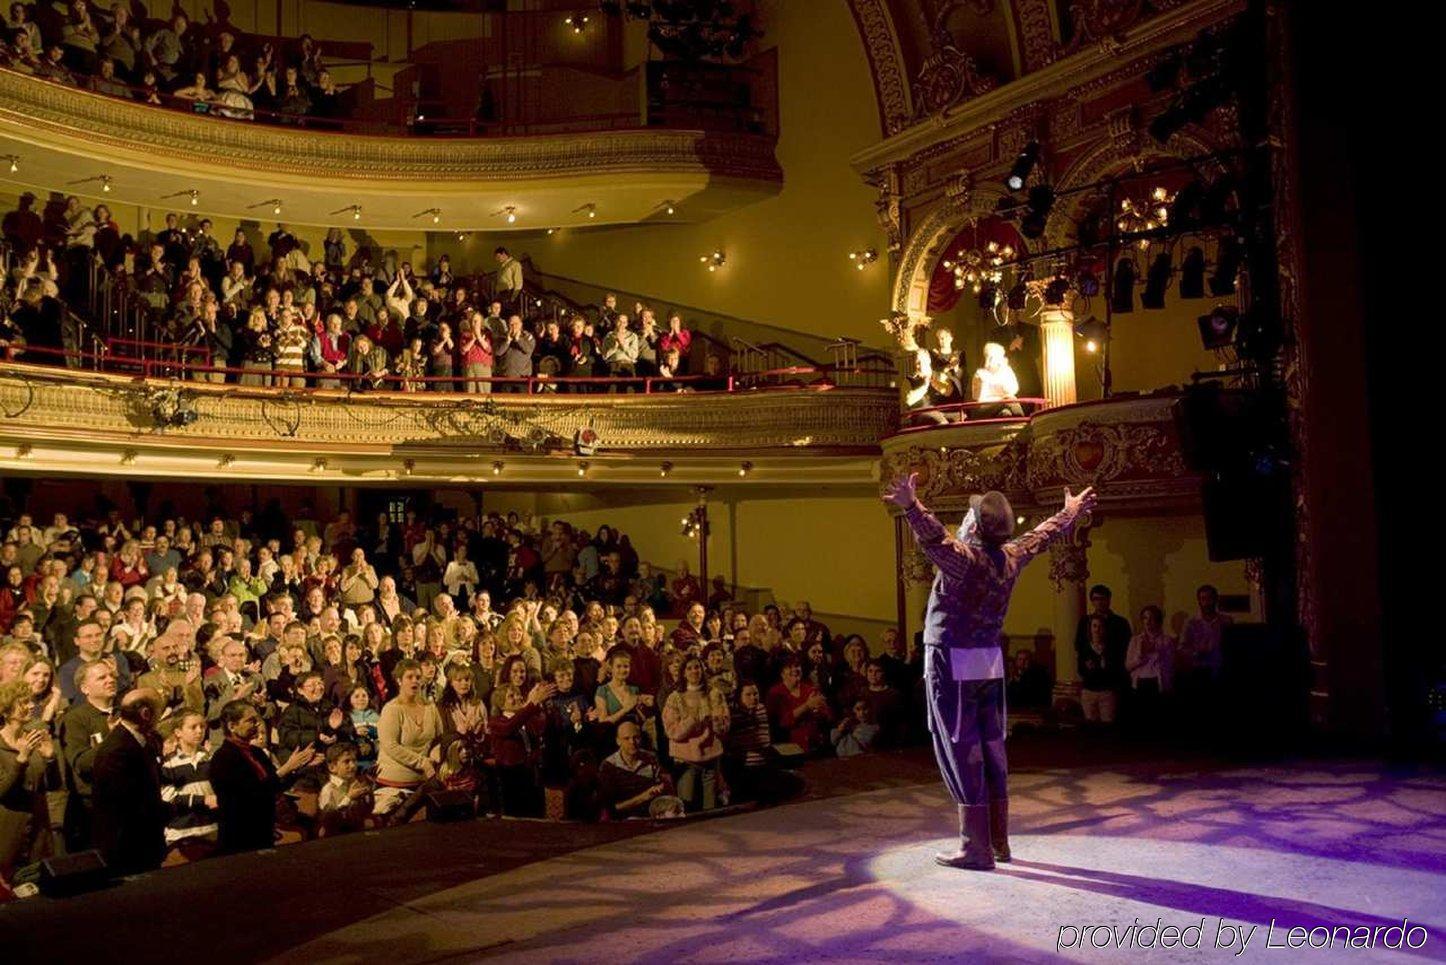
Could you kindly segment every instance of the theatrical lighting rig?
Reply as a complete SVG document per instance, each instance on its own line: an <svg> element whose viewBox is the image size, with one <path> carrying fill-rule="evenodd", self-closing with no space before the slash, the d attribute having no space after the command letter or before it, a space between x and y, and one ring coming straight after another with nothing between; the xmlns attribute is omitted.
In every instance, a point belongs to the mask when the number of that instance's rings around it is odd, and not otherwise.
<svg viewBox="0 0 1446 965"><path fill-rule="evenodd" d="M1022 190L1030 174L1039 160L1040 146L1037 141L1030 141L1014 161L1004 183L1009 192L1017 192Z"/></svg>
<svg viewBox="0 0 1446 965"><path fill-rule="evenodd" d="M1145 285L1141 294L1141 306L1146 309L1164 309L1166 292L1172 276L1172 256L1168 250L1156 256L1147 272Z"/></svg>
<svg viewBox="0 0 1446 965"><path fill-rule="evenodd" d="M1197 321L1203 346L1208 350L1219 350L1228 348L1233 344L1239 321L1239 312L1237 307L1218 305L1209 313L1198 317Z"/></svg>
<svg viewBox="0 0 1446 965"><path fill-rule="evenodd" d="M1075 335L1082 340L1085 351L1093 354L1099 351L1100 347L1109 337L1109 327L1091 315L1074 326Z"/></svg>
<svg viewBox="0 0 1446 965"><path fill-rule="evenodd" d="M874 263L878 257L877 249L869 247L859 251L849 251L848 257L856 269L861 271L868 265Z"/></svg>
<svg viewBox="0 0 1446 965"><path fill-rule="evenodd" d="M1124 259L1115 265L1110 306L1111 312L1118 314L1132 312L1134 308L1134 288L1137 276L1137 267L1131 259Z"/></svg>
<svg viewBox="0 0 1446 965"><path fill-rule="evenodd" d="M1182 263L1179 285L1179 293L1181 297L1191 299L1204 297L1206 261L1205 253L1201 246L1195 245L1188 250Z"/></svg>

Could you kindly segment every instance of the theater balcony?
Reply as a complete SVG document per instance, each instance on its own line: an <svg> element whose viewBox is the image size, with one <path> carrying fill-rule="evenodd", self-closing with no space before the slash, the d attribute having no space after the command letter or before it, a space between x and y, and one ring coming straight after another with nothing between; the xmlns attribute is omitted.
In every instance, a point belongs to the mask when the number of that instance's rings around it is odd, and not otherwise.
<svg viewBox="0 0 1446 965"><path fill-rule="evenodd" d="M893 390L847 386L841 378L800 381L795 373L774 384L730 380L716 391L478 395L253 388L0 361L0 404L6 417L0 432L0 458L8 472L171 479L237 479L356 486L469 482L503 486L652 485L805 485L871 487L878 476L878 439L894 430L899 415Z"/></svg>
<svg viewBox="0 0 1446 965"><path fill-rule="evenodd" d="M727 125L690 111L652 103L645 84L636 84L625 110L594 111L557 124L527 123L488 127L466 119L452 126L419 125L415 117L326 120L292 118L288 124L235 119L105 95L0 68L0 156L13 159L5 181L14 191L63 189L90 199L163 208L187 205L193 213L325 226L343 219L352 227L370 230L473 231L700 221L777 194L783 177L774 153L777 127L772 120Z"/></svg>
<svg viewBox="0 0 1446 965"><path fill-rule="evenodd" d="M1133 514L1198 509L1200 477L1187 468L1174 415L1179 392L1166 390L1041 409L1028 417L980 418L923 427L907 427L882 439L882 479L886 481L903 472L919 472L918 490L924 503L948 515L964 512L968 495L992 489L1006 492L1022 515L1042 515L1059 508L1061 487L1097 486L1103 510L1126 509Z"/></svg>

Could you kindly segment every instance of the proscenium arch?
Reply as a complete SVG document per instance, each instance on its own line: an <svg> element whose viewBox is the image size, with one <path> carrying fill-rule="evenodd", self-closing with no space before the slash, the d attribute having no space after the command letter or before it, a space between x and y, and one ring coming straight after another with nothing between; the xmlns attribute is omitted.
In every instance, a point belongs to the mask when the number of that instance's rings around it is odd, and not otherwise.
<svg viewBox="0 0 1446 965"><path fill-rule="evenodd" d="M983 220L993 215L997 201L1008 195L1001 185L975 185L970 194L968 207L959 207L944 199L928 213L911 233L900 257L899 268L894 282L891 307L894 312L905 314L912 320L919 320L928 314L928 296L930 279L936 266L944 254L940 246L972 220Z"/></svg>

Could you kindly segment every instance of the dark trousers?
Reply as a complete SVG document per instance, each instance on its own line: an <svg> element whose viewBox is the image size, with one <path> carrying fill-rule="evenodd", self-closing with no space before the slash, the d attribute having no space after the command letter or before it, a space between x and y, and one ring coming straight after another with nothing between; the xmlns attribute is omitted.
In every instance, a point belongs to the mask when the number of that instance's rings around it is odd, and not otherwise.
<svg viewBox="0 0 1446 965"><path fill-rule="evenodd" d="M946 648L925 647L925 689L928 723L935 755L946 786L956 803L964 805L981 805L1007 796L1007 762L1005 748L1005 681L997 679L958 681L950 679L949 657Z"/></svg>

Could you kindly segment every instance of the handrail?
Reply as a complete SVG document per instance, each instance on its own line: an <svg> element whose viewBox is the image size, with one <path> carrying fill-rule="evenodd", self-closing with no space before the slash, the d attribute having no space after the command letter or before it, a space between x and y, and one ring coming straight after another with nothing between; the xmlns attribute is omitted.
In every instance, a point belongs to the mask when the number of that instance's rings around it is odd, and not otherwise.
<svg viewBox="0 0 1446 965"><path fill-rule="evenodd" d="M1005 400L984 402L972 401L909 409L901 415L905 423L894 435L899 435L948 427L1009 422L1027 422L1034 415L1050 406L1049 399L1034 397L1024 397ZM990 415L977 418L970 417L969 412L984 410L1000 410L1012 406L1019 408L1020 415ZM932 414L945 421L938 421L920 418ZM950 419L950 414L957 414L960 418Z"/></svg>

